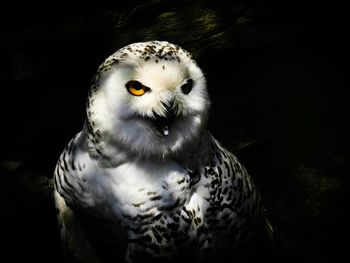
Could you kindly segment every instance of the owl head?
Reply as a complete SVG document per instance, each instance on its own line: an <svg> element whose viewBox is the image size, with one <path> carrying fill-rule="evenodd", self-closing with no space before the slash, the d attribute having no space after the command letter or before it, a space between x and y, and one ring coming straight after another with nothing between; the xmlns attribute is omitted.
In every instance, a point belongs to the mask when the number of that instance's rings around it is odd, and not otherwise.
<svg viewBox="0 0 350 263"><path fill-rule="evenodd" d="M201 70L188 52L173 44L163 41L152 41L132 44L120 49L109 57L101 64L95 77L89 95L87 106L87 121L92 134L97 135L100 151L108 151L108 146L126 150L133 154L143 157L156 156L164 158L169 155L180 153L182 149L198 139L206 124L209 105L210 105L204 76Z"/></svg>

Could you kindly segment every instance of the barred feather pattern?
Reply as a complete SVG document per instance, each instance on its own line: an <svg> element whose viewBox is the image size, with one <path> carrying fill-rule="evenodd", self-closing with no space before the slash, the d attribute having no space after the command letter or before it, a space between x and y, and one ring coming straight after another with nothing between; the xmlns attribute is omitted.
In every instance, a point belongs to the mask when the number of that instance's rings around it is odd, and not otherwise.
<svg viewBox="0 0 350 263"><path fill-rule="evenodd" d="M144 192L145 199L137 203L130 202L129 206L137 212L127 213L128 209L116 213L112 206L119 200L100 200L100 204L92 202L93 196L90 192L96 192L88 179L83 177L84 171L88 165L83 159L79 160L81 155L82 135L78 134L71 141L63 152L55 170L55 186L57 198L64 200L67 206L78 214L77 219L86 231L96 232L87 237L98 239L88 243L97 246L104 239L103 243L105 248L110 248L110 252L101 252L101 244L97 251L101 254L108 255L106 261L112 260L117 256L128 262L152 262L157 259L166 261L191 258L196 262L202 262L213 257L228 257L234 248L249 246L263 224L264 217L260 199L252 180L242 165L233 154L225 149L209 134L207 144L209 149L207 163L192 170L182 167L186 172L179 177L164 180L158 189L139 188L138 192ZM99 213L102 206L104 213ZM111 244L105 244L107 239ZM57 208L63 212L62 207ZM121 242L120 238L126 239Z"/></svg>

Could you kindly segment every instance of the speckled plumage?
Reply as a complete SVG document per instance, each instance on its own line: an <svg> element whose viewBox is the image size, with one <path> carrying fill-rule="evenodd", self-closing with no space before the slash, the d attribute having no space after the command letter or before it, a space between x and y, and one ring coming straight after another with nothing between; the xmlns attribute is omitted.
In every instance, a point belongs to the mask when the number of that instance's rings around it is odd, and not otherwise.
<svg viewBox="0 0 350 263"><path fill-rule="evenodd" d="M246 249L265 225L265 218L259 196L249 175L234 155L223 148L206 129L207 116L210 103L203 74L189 53L177 46L167 42L153 41L133 44L119 50L102 63L93 81L87 102L87 118L83 130L73 138L62 153L55 170L55 198L64 249L67 257L84 262L167 262L173 260L190 259L194 262L203 262L207 260L226 260L236 255L242 246ZM146 88L144 94L135 96L127 89L129 81L134 81Z"/></svg>

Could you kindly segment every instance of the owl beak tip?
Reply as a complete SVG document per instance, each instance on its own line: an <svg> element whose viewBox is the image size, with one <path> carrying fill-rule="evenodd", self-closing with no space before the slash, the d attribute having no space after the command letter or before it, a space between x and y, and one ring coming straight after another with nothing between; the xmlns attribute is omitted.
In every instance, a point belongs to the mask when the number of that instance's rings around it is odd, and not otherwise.
<svg viewBox="0 0 350 263"><path fill-rule="evenodd" d="M170 127L171 121L167 118L165 117L161 117L156 119L155 124L156 128L157 128L161 135L166 136L168 136L170 132Z"/></svg>
<svg viewBox="0 0 350 263"><path fill-rule="evenodd" d="M168 136L169 134L169 128L170 127L167 126L163 127L162 132L162 133L164 136Z"/></svg>

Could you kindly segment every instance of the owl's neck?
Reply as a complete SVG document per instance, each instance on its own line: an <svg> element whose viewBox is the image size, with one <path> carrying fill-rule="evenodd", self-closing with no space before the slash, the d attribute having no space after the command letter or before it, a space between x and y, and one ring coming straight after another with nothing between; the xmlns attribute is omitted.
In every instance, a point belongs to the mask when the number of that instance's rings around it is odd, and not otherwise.
<svg viewBox="0 0 350 263"><path fill-rule="evenodd" d="M110 168L115 167L124 163L128 160L135 158L135 157L125 146L109 142L107 138L103 135L101 131L97 129L92 125L88 119L84 122L84 127L82 132L82 136L84 148L85 151L88 152L89 156L94 160L102 167Z"/></svg>
<svg viewBox="0 0 350 263"><path fill-rule="evenodd" d="M97 161L102 167L115 167L132 160L147 159L151 161L165 161L170 160L178 162L187 168L194 169L203 163L207 163L208 155L210 151L210 135L207 130L203 130L199 136L190 143L186 144L178 151L164 156L145 156L131 152L127 146L116 142L106 141L107 139L90 125L89 121L86 121L82 133L84 140L85 150L89 153L90 157Z"/></svg>
<svg viewBox="0 0 350 263"><path fill-rule="evenodd" d="M212 146L211 145L210 139L211 135L210 134L207 130L203 130L198 139L187 145L181 151L177 153L174 159L190 170L194 170L202 165L208 163Z"/></svg>

